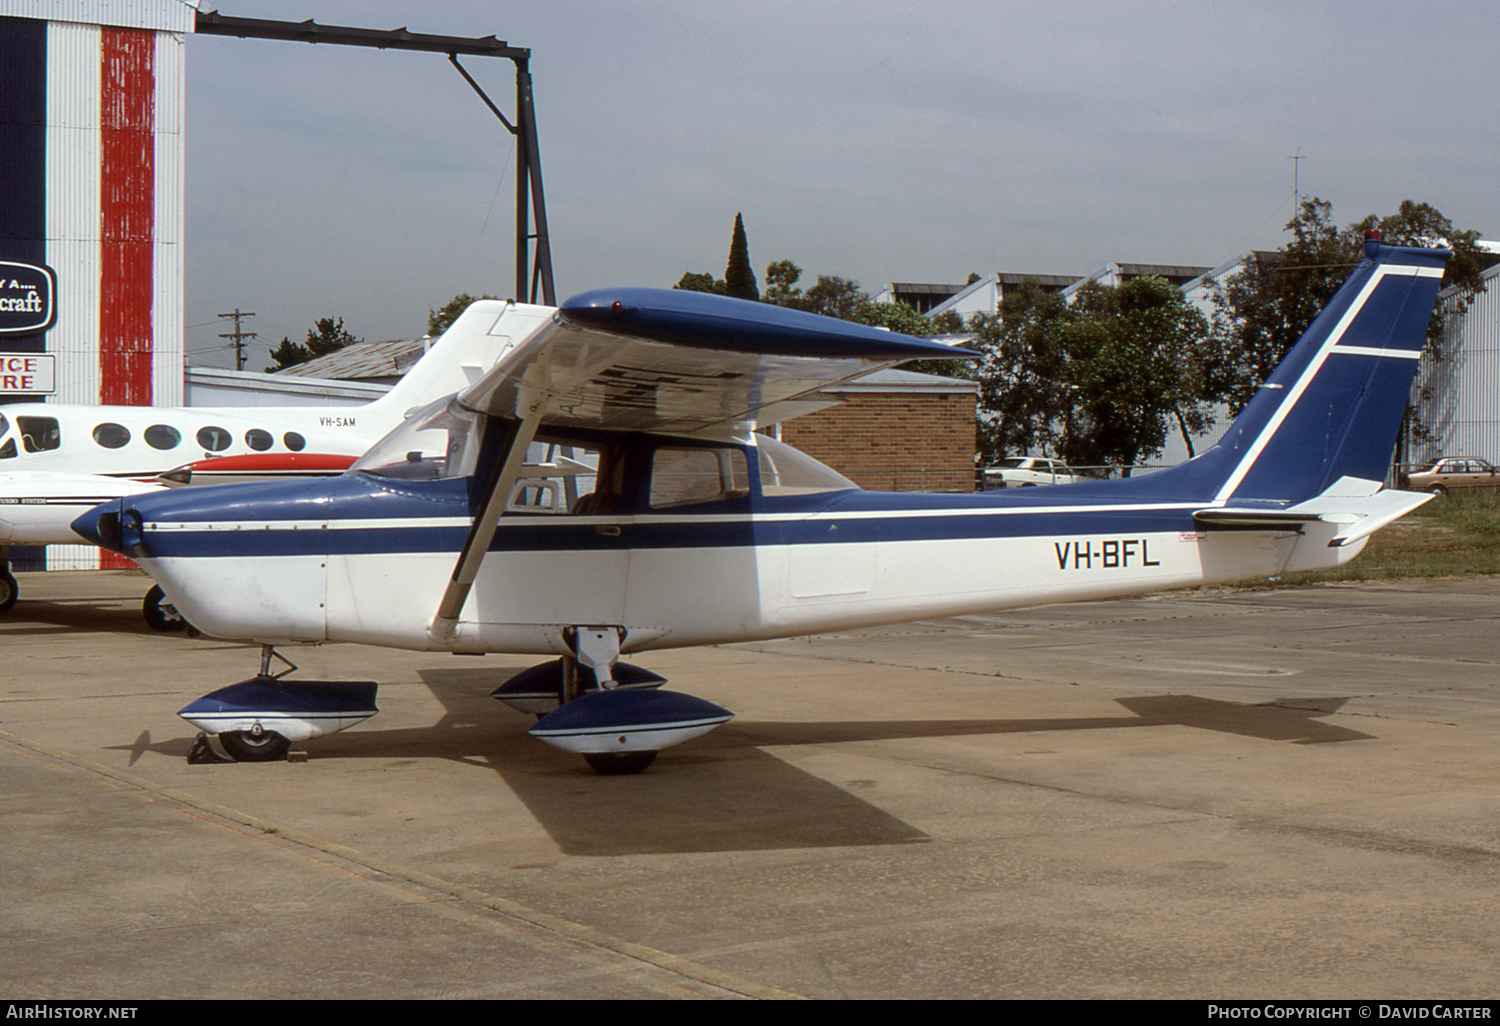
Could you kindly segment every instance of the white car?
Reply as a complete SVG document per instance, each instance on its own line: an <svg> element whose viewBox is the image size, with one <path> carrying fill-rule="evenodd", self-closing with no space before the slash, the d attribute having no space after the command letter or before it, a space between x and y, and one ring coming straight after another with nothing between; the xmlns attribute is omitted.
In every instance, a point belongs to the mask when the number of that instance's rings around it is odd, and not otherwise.
<svg viewBox="0 0 1500 1026"><path fill-rule="evenodd" d="M984 488L998 488L1073 483L1079 479L1062 460L1044 457L1027 456L1002 459L997 465L984 470Z"/></svg>

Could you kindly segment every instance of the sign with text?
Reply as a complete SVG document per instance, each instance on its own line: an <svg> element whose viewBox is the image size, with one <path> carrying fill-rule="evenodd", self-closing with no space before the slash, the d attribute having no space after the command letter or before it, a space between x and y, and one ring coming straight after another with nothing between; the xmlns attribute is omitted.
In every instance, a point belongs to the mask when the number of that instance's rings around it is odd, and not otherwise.
<svg viewBox="0 0 1500 1026"><path fill-rule="evenodd" d="M17 354L0 352L0 394L16 393L55 394L55 356L50 354Z"/></svg>
<svg viewBox="0 0 1500 1026"><path fill-rule="evenodd" d="M0 261L0 335L21 335L42 333L52 326L56 317L56 275L50 267L13 261Z"/></svg>

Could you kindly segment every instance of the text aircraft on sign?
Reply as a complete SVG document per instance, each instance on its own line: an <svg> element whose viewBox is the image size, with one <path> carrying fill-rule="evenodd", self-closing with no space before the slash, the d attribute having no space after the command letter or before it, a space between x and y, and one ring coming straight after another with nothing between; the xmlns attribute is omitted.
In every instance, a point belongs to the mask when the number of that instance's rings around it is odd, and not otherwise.
<svg viewBox="0 0 1500 1026"><path fill-rule="evenodd" d="M459 653L535 653L558 657L501 685L495 696L543 716L530 731L610 772L640 771L661 749L725 722L731 713L690 696L657 690L663 679L618 659L654 649L766 639L1071 600L1091 600L1332 566L1356 556L1372 532L1431 498L1382 488L1448 252L1388 247L1369 240L1365 259L1218 444L1182 465L1144 477L963 495L866 492L790 447L752 431L815 389L884 364L955 353L912 338L771 306L688 292L628 289L587 293L546 314L478 383L416 415L338 478L246 488L185 489L117 500L79 518L79 532L138 561L205 634L262 644L261 674L196 701L180 713L239 758L279 758L290 743L349 725L375 713L373 684L296 683L269 671L275 645L337 641ZM513 335L513 308L493 307L494 330Z"/></svg>
<svg viewBox="0 0 1500 1026"><path fill-rule="evenodd" d="M357 407L235 407L229 408L96 406L32 403L0 405L0 613L10 608L17 596L15 579L8 570L8 548L12 545L81 544L70 525L80 514L111 497L157 490L163 483L157 477L170 472L167 484L335 475L397 425L409 411L477 381L512 340L488 333L493 317L480 322L460 317L386 395ZM533 329L522 312L513 317L523 334Z"/></svg>

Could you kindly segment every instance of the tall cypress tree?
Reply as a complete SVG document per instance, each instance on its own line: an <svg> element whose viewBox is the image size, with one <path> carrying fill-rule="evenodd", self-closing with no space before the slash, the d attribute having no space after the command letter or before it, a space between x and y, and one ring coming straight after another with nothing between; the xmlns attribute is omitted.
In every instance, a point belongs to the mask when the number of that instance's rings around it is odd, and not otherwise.
<svg viewBox="0 0 1500 1026"><path fill-rule="evenodd" d="M758 301L760 297L754 273L750 262L747 239L741 216L738 212L735 221L732 242L724 279L727 295L738 298Z"/></svg>

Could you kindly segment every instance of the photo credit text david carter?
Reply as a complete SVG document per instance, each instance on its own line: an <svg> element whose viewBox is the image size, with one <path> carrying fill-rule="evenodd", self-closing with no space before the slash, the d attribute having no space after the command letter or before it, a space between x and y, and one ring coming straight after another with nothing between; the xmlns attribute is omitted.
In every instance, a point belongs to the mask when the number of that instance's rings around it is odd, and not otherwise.
<svg viewBox="0 0 1500 1026"><path fill-rule="evenodd" d="M1279 1020L1459 1020L1491 1020L1494 1003L1485 1001L1448 1003L1433 1001L1412 1002L1361 1002L1345 1003L1323 1002L1224 1002L1207 1004L1207 1018L1213 1020L1249 1020L1256 1019Z"/></svg>

